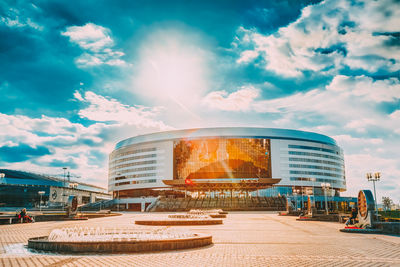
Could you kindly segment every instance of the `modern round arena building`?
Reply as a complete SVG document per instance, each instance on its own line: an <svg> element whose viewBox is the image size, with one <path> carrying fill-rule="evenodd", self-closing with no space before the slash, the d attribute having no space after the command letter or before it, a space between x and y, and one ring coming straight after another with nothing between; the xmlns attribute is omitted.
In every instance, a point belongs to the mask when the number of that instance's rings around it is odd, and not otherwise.
<svg viewBox="0 0 400 267"><path fill-rule="evenodd" d="M161 132L137 136L126 139L118 143L109 158L109 191L113 192L114 198L138 198L144 196L155 196L160 195L162 191L193 192L200 194L209 194L213 192L237 194L245 190L248 194L281 195L323 195L322 185L329 185L328 192L330 196L339 196L339 192L346 190L346 186L343 151L332 138L317 133L293 130L270 128L228 127L224 128L207 128L180 130Z"/></svg>

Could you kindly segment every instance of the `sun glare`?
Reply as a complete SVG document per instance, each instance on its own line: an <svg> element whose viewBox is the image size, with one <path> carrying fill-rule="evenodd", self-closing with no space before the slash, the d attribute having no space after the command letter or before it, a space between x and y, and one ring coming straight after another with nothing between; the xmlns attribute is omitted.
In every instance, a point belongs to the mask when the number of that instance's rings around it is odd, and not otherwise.
<svg viewBox="0 0 400 267"><path fill-rule="evenodd" d="M162 102L173 101L180 106L186 106L192 102L198 96L207 90L207 73L206 69L207 61L209 56L206 50L202 49L199 43L196 43L191 36L176 32L168 32L164 31L155 33L145 42L140 51L140 56L137 70L134 80L134 86L137 91L143 95Z"/></svg>

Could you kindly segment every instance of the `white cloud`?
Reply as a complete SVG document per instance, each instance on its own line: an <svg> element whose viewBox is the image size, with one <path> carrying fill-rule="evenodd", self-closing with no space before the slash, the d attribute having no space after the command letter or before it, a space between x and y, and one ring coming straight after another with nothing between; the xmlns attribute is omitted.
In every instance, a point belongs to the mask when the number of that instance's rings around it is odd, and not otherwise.
<svg viewBox="0 0 400 267"><path fill-rule="evenodd" d="M310 71L328 73L346 66L352 69L363 69L370 72L375 72L381 69L391 72L400 70L400 54L397 46L387 45L394 37L387 33L397 32L400 24L400 6L398 2L389 0L379 1L367 1L358 4L345 0L327 0L315 5L311 5L304 8L300 17L294 22L285 27L280 28L274 35L264 35L259 33L254 29L249 30L242 27L238 29L239 38L236 42L237 46L254 47L241 53L237 63L246 63L259 56L265 58L265 68L278 74L291 77L301 76L303 71Z"/></svg>
<svg viewBox="0 0 400 267"><path fill-rule="evenodd" d="M379 204L381 202L382 196L388 196L395 200L396 203L399 203L400 180L398 178L400 175L400 170L398 165L398 161L394 158L386 158L381 156L377 156L372 153L363 153L357 154L345 155L347 186L348 190L343 194L346 195L356 196L360 189L373 189L372 183L367 181L365 177L366 173L370 173L381 172L381 181L376 183L377 199Z"/></svg>
<svg viewBox="0 0 400 267"><path fill-rule="evenodd" d="M203 104L211 107L216 109L228 111L247 111L250 109L251 105L258 96L259 98L259 91L253 87L244 88L244 87L239 90L230 94L225 91L214 91L208 94L203 100Z"/></svg>
<svg viewBox="0 0 400 267"><path fill-rule="evenodd" d="M80 92L76 91L75 91L73 95L74 97L75 98L80 101L84 101L84 99L81 94Z"/></svg>
<svg viewBox="0 0 400 267"><path fill-rule="evenodd" d="M337 75L326 89L330 90L335 91L342 94L346 94L361 98L361 100L368 101L377 102L375 103L384 102L391 102L395 101L400 98L400 84L399 80L395 78L391 78L383 80L378 80L374 81L372 78L364 76L358 76L352 77L341 75Z"/></svg>
<svg viewBox="0 0 400 267"><path fill-rule="evenodd" d="M251 61L257 57L258 56L258 52L251 50L246 50L241 53L240 57L237 61L237 63L246 63Z"/></svg>
<svg viewBox="0 0 400 267"><path fill-rule="evenodd" d="M400 192L400 165L396 159L400 158L399 146L400 148L400 110L396 110L389 114L380 109L382 101L395 104L400 100L400 83L398 79L392 78L377 81L365 76L358 76L354 77L338 75L326 86L305 92L300 92L284 97L266 100L262 99L258 90L254 89L259 94L242 94L243 88L229 94L224 91L211 92L203 100L210 108L220 110L239 111L246 111L249 118L256 118L258 113L268 113L262 116L262 126L296 129L319 132L333 137L344 150L345 156L347 184L349 191L344 194L355 196L358 190L371 187L364 177L366 172L372 172L381 171L385 177L378 187L378 196L382 197L383 189L385 194L399 201L398 192ZM245 104L241 106L235 104L242 99ZM237 111L234 116L240 116Z"/></svg>
<svg viewBox="0 0 400 267"><path fill-rule="evenodd" d="M83 26L73 26L67 27L66 31L61 33L61 34L70 38L70 41L76 43L84 49L86 50L90 50L94 52L98 52L104 48L113 46L114 42L110 36L110 30L101 26L92 23L88 23Z"/></svg>
<svg viewBox="0 0 400 267"><path fill-rule="evenodd" d="M61 32L61 35L69 37L71 42L79 45L85 52L75 60L76 64L80 67L91 67L105 64L112 66L123 66L127 63L120 58L125 54L123 52L111 50L114 44L114 42L111 36L111 31L107 28L92 23L88 23L83 26L73 26L67 27L65 32Z"/></svg>
<svg viewBox="0 0 400 267"><path fill-rule="evenodd" d="M171 129L167 126L162 122L154 119L160 112L160 108L148 108L140 106L136 106L132 107L121 103L114 99L110 99L96 94L90 91L86 91L84 97L78 93L74 94L77 99L87 103L88 107L79 111L80 117L99 122L113 122L121 124L135 125L139 127L155 127L162 130Z"/></svg>
<svg viewBox="0 0 400 267"><path fill-rule="evenodd" d="M29 27L36 30L41 31L45 28L44 27L36 22L31 18L24 15L23 9L21 13L21 11L15 8L7 8L7 9L4 15L0 17L0 25L3 24L11 28L18 28Z"/></svg>
<svg viewBox="0 0 400 267"><path fill-rule="evenodd" d="M70 168L73 173L82 176L81 182L91 182L101 186L107 186L107 159L116 142L135 135L163 130L172 129L156 118L159 113L160 108L133 107L122 104L114 99L109 99L91 92L87 92L83 95L76 90L74 96L76 100L81 102L85 107L77 113L82 117L95 122L87 127L80 123L73 123L64 118L43 116L39 118L32 118L27 116L0 114L0 147L17 147L22 144L33 148L46 147L50 152L50 154L37 155L30 160L18 162L0 162L4 168L20 169L45 173L61 173L60 163Z"/></svg>
<svg viewBox="0 0 400 267"><path fill-rule="evenodd" d="M216 91L209 93L202 101L211 108L219 110L242 111L253 111L259 113L279 113L281 117L279 122L281 127L293 127L292 119L298 120L318 115L326 120L327 124L343 125L346 130L354 130L361 133L373 128L383 129L395 132L399 130L395 127L394 121L400 120L395 112L390 116L383 112L377 110L378 105L383 102L390 102L394 103L400 100L400 80L393 78L375 81L367 76L358 76L354 77L348 76L338 75L324 88L319 88L311 90L307 92L302 92L284 97L267 100L259 99L259 92L256 88L244 89L242 88L237 91L230 94L224 91ZM284 118L286 116L295 116L288 120Z"/></svg>
<svg viewBox="0 0 400 267"><path fill-rule="evenodd" d="M75 63L79 66L87 67L92 66L101 65L105 63L97 56L99 55L92 55L87 53L83 53L82 55L77 58L76 57Z"/></svg>

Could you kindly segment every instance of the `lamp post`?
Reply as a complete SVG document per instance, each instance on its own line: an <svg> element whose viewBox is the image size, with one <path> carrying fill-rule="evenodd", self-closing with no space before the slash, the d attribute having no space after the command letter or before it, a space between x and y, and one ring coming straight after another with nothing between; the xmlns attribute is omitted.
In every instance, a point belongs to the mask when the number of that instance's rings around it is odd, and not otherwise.
<svg viewBox="0 0 400 267"><path fill-rule="evenodd" d="M321 183L321 187L322 187L324 191L325 201L325 207L326 215L328 215L329 214L327 202L327 191L330 187L331 186L330 183Z"/></svg>
<svg viewBox="0 0 400 267"><path fill-rule="evenodd" d="M377 211L377 198L376 194L375 183L376 181L380 181L381 175L381 173L380 172L376 172L376 174L375 172L373 176L372 173L368 173L367 172L366 177L368 181L372 181L373 183L374 190L375 206L375 211Z"/></svg>
<svg viewBox="0 0 400 267"><path fill-rule="evenodd" d="M62 168L64 172L63 177L63 185L62 196L63 208L64 211L65 207L65 183L66 173L67 167L64 167Z"/></svg>
<svg viewBox="0 0 400 267"><path fill-rule="evenodd" d="M38 191L38 193L40 196L40 201L39 206L41 212L42 195L46 194L45 193L45 191Z"/></svg>
<svg viewBox="0 0 400 267"><path fill-rule="evenodd" d="M303 212L304 206L303 191L303 182L302 180L301 191L301 209Z"/></svg>

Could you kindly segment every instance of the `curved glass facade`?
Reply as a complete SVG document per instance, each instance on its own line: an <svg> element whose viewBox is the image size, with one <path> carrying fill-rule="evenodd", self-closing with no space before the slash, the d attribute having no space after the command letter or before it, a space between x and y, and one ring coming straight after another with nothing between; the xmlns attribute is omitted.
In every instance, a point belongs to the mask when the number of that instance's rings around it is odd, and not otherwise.
<svg viewBox="0 0 400 267"><path fill-rule="evenodd" d="M174 142L174 179L204 179L227 178L233 179L238 178L271 178L270 143L270 139L252 139L248 138L230 139L220 138L216 139L180 140Z"/></svg>
<svg viewBox="0 0 400 267"><path fill-rule="evenodd" d="M343 151L332 138L315 133L301 131L281 129L231 127L233 128L212 128L181 130L156 133L129 138L118 143L114 151L110 154L109 171L109 191L119 191L155 189L168 188L162 180L211 179L242 179L277 178L281 180L276 186L285 192L300 191L306 194L320 192L321 183L330 183L333 195L346 189L345 170L343 155Z"/></svg>

